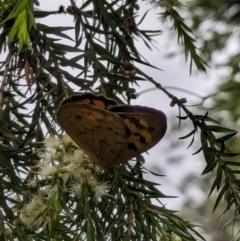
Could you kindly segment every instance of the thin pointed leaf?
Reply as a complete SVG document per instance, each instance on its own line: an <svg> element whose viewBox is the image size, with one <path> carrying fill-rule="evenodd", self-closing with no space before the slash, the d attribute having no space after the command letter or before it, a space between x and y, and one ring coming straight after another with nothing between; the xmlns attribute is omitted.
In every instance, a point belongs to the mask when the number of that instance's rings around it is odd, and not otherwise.
<svg viewBox="0 0 240 241"><path fill-rule="evenodd" d="M214 142L219 143L220 143L224 142L228 140L237 134L239 132L234 132L232 133L231 133L227 135L214 140Z"/></svg>
<svg viewBox="0 0 240 241"><path fill-rule="evenodd" d="M202 146L201 148L196 151L197 152L192 153L192 155L195 155L199 153L203 148Z"/></svg>
<svg viewBox="0 0 240 241"><path fill-rule="evenodd" d="M190 137L190 136L195 134L195 129L186 135L182 137L178 138L179 139L185 139L189 137Z"/></svg>
<svg viewBox="0 0 240 241"><path fill-rule="evenodd" d="M175 116L178 118L182 120L185 120L190 117L187 116Z"/></svg>
<svg viewBox="0 0 240 241"><path fill-rule="evenodd" d="M217 192L218 191L221 185L222 177L222 171L220 170L218 174L217 175L217 176L214 181L213 183L210 191L208 196L209 198L215 188L217 188Z"/></svg>
<svg viewBox="0 0 240 241"><path fill-rule="evenodd" d="M226 164L229 165L236 166L240 166L240 162L238 161L226 161Z"/></svg>
<svg viewBox="0 0 240 241"><path fill-rule="evenodd" d="M187 148L187 149L191 147L194 142L195 136L195 135L194 133L191 141L188 147Z"/></svg>
<svg viewBox="0 0 240 241"><path fill-rule="evenodd" d="M207 164L207 165L201 174L202 175L204 175L211 171L213 171L217 164L218 163L216 159L215 161L211 161L210 163L210 160Z"/></svg>
<svg viewBox="0 0 240 241"><path fill-rule="evenodd" d="M213 212L214 212L221 200L226 192L227 188L226 190L226 185L223 185L223 186L220 192L217 197L213 210Z"/></svg>
<svg viewBox="0 0 240 241"><path fill-rule="evenodd" d="M206 131L207 130L214 132L235 132L235 130L230 129L219 126L213 125L207 125L206 127Z"/></svg>

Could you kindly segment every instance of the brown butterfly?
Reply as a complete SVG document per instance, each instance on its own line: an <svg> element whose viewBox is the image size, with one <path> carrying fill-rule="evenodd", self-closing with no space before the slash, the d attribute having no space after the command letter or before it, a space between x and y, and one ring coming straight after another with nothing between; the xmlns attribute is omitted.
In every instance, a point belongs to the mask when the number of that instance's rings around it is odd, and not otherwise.
<svg viewBox="0 0 240 241"><path fill-rule="evenodd" d="M62 102L57 113L57 118L60 125L66 132L89 157L95 164L105 169L113 170L116 165L120 163L125 163L132 158L150 149L160 141L166 132L167 126L167 120L165 114L161 111L149 107L133 105L120 105L112 99L109 99L101 95L96 95L89 93L77 95L69 97Z"/></svg>

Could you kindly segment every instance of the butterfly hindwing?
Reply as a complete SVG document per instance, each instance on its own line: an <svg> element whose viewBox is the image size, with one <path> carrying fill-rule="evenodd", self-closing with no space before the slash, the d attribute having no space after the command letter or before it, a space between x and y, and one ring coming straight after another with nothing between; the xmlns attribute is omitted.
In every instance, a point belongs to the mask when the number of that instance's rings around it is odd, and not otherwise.
<svg viewBox="0 0 240 241"><path fill-rule="evenodd" d="M120 106L112 107L109 111L113 112L117 114L122 118L127 130L127 136L122 151L118 157L117 163L124 163L130 159L148 150L158 143L161 140L165 133L167 128L167 122L165 114L162 111L147 107L143 106L133 106L124 105Z"/></svg>

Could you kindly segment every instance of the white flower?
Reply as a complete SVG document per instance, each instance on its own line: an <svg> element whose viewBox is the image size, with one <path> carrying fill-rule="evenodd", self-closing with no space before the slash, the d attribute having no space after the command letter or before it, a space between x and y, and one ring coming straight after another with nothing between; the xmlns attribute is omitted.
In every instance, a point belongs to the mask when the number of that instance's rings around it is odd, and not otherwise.
<svg viewBox="0 0 240 241"><path fill-rule="evenodd" d="M68 135L64 135L62 138L63 143L65 143L67 145L72 144L77 145L75 143Z"/></svg>
<svg viewBox="0 0 240 241"><path fill-rule="evenodd" d="M90 179L89 177L87 181L93 191L97 190L96 189L99 185L99 183L94 176L91 176Z"/></svg>
<svg viewBox="0 0 240 241"><path fill-rule="evenodd" d="M26 215L31 216L36 210L40 211L38 210L43 206L42 197L38 195L34 195L32 199L29 203L24 206L24 211Z"/></svg>
<svg viewBox="0 0 240 241"><path fill-rule="evenodd" d="M58 186L56 185L53 186L49 185L48 187L44 192L50 196L52 196L52 197L57 195L58 193Z"/></svg>
<svg viewBox="0 0 240 241"><path fill-rule="evenodd" d="M88 177L90 174L92 177L92 172L89 167L89 165L91 162L81 149L77 149L70 153L66 153L63 157L63 163L67 164L66 165L66 166L62 168L64 172L66 172L65 171L69 173L69 175L65 175L65 180L66 180L72 176L76 179L80 179L83 177Z"/></svg>
<svg viewBox="0 0 240 241"><path fill-rule="evenodd" d="M50 153L45 150L43 151L45 152L40 151L42 152L38 152L38 156L44 163L48 164L52 161L52 157Z"/></svg>
<svg viewBox="0 0 240 241"><path fill-rule="evenodd" d="M96 165L94 166L96 167L94 167L97 174L99 174L103 173L103 169L100 167Z"/></svg>
<svg viewBox="0 0 240 241"><path fill-rule="evenodd" d="M6 236L11 237L13 232L13 230L9 228L6 228L6 232L5 230Z"/></svg>
<svg viewBox="0 0 240 241"><path fill-rule="evenodd" d="M33 218L26 216L22 216L21 218L21 222L29 229L31 230L33 227Z"/></svg>
<svg viewBox="0 0 240 241"><path fill-rule="evenodd" d="M40 169L39 174L45 176L43 177L48 177L53 175L53 174L57 172L57 167L55 166L42 165L41 167L40 165Z"/></svg>
<svg viewBox="0 0 240 241"><path fill-rule="evenodd" d="M67 190L66 186L65 186L70 177L70 174L66 172L66 174L65 172L62 176L64 187L65 192Z"/></svg>
<svg viewBox="0 0 240 241"><path fill-rule="evenodd" d="M62 144L60 139L54 136L50 136L50 137L46 139L44 145L45 143L45 147L51 149L55 149L60 148L58 147Z"/></svg>
<svg viewBox="0 0 240 241"><path fill-rule="evenodd" d="M37 226L37 227L41 225L43 222L43 218L40 216L36 219L43 205L42 198L40 195L35 195L29 203L25 205L23 209L22 214L21 220L24 225L27 226L28 229L31 229Z"/></svg>
<svg viewBox="0 0 240 241"><path fill-rule="evenodd" d="M81 164L86 160L86 156L84 154L82 150L76 149L78 150L76 150L72 153L69 154L69 153L65 155L63 159L64 163L76 163L77 165Z"/></svg>
<svg viewBox="0 0 240 241"><path fill-rule="evenodd" d="M111 188L110 187L110 185L109 184L105 182L106 183L102 183L96 186L93 191L95 192L94 199L97 200L103 195L107 195L111 196L107 193L107 189Z"/></svg>
<svg viewBox="0 0 240 241"><path fill-rule="evenodd" d="M71 184L70 190L71 192L79 197L81 196L82 190L82 186L80 182L75 182Z"/></svg>
<svg viewBox="0 0 240 241"><path fill-rule="evenodd" d="M47 150L49 154L50 155L52 160L54 160L56 156L57 151L56 150L55 148L48 148Z"/></svg>
<svg viewBox="0 0 240 241"><path fill-rule="evenodd" d="M78 150L75 150L72 156L73 157L73 161L80 164L83 163L84 160L86 160L86 156L84 154L82 150L76 149Z"/></svg>
<svg viewBox="0 0 240 241"><path fill-rule="evenodd" d="M37 186L38 184L37 180L35 179L31 179L28 183L27 185L30 187L34 187L33 188Z"/></svg>

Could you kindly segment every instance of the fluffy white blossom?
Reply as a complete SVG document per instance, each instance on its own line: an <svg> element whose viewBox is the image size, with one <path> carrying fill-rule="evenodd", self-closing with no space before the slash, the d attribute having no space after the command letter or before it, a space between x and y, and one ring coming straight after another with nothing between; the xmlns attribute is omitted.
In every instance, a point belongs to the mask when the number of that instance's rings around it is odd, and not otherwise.
<svg viewBox="0 0 240 241"><path fill-rule="evenodd" d="M43 177L47 177L51 176L57 172L58 168L55 166L42 165L41 167L40 165L40 169L39 174L45 176Z"/></svg>
<svg viewBox="0 0 240 241"><path fill-rule="evenodd" d="M71 184L70 191L78 197L80 197L82 193L82 188L83 188L81 183L79 182L75 182Z"/></svg>
<svg viewBox="0 0 240 241"><path fill-rule="evenodd" d="M43 206L42 196L38 195L34 195L30 202L24 206L23 210L22 211L22 215L21 220L24 225L27 226L28 229L32 229L32 228L40 226L43 222L43 217L38 215Z"/></svg>
<svg viewBox="0 0 240 241"><path fill-rule="evenodd" d="M93 190L95 194L94 195L94 199L97 200L102 196L104 195L108 195L107 191L110 187L110 185L109 184L105 182L106 183L102 183L95 186L94 190Z"/></svg>
<svg viewBox="0 0 240 241"><path fill-rule="evenodd" d="M44 143L46 148L49 149L58 149L59 147L62 143L62 141L58 138L54 136L50 136L52 137L47 138Z"/></svg>
<svg viewBox="0 0 240 241"><path fill-rule="evenodd" d="M37 180L35 179L31 179L28 183L27 185L30 187L34 187L33 188L37 186L38 184Z"/></svg>

